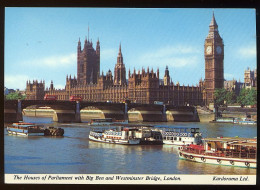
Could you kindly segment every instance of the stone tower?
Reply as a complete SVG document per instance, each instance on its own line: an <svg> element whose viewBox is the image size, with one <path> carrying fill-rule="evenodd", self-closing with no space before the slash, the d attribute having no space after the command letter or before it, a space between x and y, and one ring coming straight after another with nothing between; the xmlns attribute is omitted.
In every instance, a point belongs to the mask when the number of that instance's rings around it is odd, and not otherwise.
<svg viewBox="0 0 260 190"><path fill-rule="evenodd" d="M93 43L86 38L85 41L83 51L81 48L81 43L80 39L78 42L77 53L77 76L78 84L87 84L92 83L96 84L100 71L100 44L98 39L96 46L96 51L93 47Z"/></svg>
<svg viewBox="0 0 260 190"><path fill-rule="evenodd" d="M164 78L164 85L166 86L170 85L170 78L169 73L168 66L166 66Z"/></svg>
<svg viewBox="0 0 260 190"><path fill-rule="evenodd" d="M32 83L29 81L26 82L26 99L29 100L42 100L44 99L45 91L44 93L45 87L45 81L39 81L38 83L38 80L33 80Z"/></svg>
<svg viewBox="0 0 260 190"><path fill-rule="evenodd" d="M257 74L256 70L252 70L248 67L246 71L245 69L244 76L244 86L246 89L254 87L256 87L257 75Z"/></svg>
<svg viewBox="0 0 260 190"><path fill-rule="evenodd" d="M120 43L118 56L117 59L117 64L115 65L114 74L114 85L126 85L126 71L125 66L123 62L123 58L121 50L121 43Z"/></svg>
<svg viewBox="0 0 260 190"><path fill-rule="evenodd" d="M219 34L218 27L218 26L215 19L214 13L213 11L213 16L211 22L209 26L209 31L208 35L205 40L204 46L205 64L205 78L203 98L206 104L207 105L214 102L214 93L216 89L223 88L224 86L224 67L223 63L224 59L224 46L223 41Z"/></svg>

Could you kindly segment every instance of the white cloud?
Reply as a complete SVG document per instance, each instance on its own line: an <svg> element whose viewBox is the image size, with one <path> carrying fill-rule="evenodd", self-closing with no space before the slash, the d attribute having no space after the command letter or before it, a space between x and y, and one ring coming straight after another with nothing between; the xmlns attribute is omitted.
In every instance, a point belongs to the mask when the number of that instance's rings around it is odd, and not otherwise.
<svg viewBox="0 0 260 190"><path fill-rule="evenodd" d="M65 67L70 66L75 64L77 60L77 56L76 53L72 53L68 55L63 55L53 56L42 58L32 60L24 62L24 65L25 63L28 67L28 64L37 66L37 67L39 66L55 68L56 67Z"/></svg>
<svg viewBox="0 0 260 190"><path fill-rule="evenodd" d="M149 52L144 54L139 58L138 63L139 63L144 66L151 66L168 65L168 66L177 68L189 66L197 64L199 59L198 55L199 51L199 50L193 47L189 46L168 46L156 50L152 52Z"/></svg>
<svg viewBox="0 0 260 190"><path fill-rule="evenodd" d="M6 87L10 89L17 89L24 90L26 87L26 81L29 80L29 76L25 75L5 75L4 78L4 83L5 87Z"/></svg>
<svg viewBox="0 0 260 190"><path fill-rule="evenodd" d="M256 47L254 44L253 46L249 46L242 48L239 49L238 52L241 57L246 58L256 58Z"/></svg>

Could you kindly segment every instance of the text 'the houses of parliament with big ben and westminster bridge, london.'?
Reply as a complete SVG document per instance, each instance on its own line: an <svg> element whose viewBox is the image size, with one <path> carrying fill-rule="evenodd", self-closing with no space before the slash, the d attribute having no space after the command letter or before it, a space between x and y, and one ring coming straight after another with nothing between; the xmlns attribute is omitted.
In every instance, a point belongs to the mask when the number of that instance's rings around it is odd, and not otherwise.
<svg viewBox="0 0 260 190"><path fill-rule="evenodd" d="M213 13L212 19L209 26L209 32L204 43L205 71L205 77L204 81L200 80L198 85L194 86L185 86L178 83L174 84L170 78L168 67L166 65L165 73L162 82L159 77L159 69L155 70L149 68L136 71L135 68L131 74L129 69L127 82L126 75L126 71L120 44L117 58L117 62L114 69L114 78L110 70L105 74L100 72L100 43L98 39L95 50L93 47L93 43L86 39L82 48L80 39L78 42L77 53L77 77L66 76L66 84L64 89L55 89L52 81L49 88L45 88L45 82L36 80L32 81L27 81L26 86L26 96L28 100L43 100L45 95L56 95L58 100L69 100L70 96L80 96L84 101L103 102L108 100L114 102L123 102L127 100L137 103L146 104L151 104L158 101L173 105L207 105L214 102L214 93L215 89L224 87L224 46L223 41L219 34L217 24Z"/></svg>

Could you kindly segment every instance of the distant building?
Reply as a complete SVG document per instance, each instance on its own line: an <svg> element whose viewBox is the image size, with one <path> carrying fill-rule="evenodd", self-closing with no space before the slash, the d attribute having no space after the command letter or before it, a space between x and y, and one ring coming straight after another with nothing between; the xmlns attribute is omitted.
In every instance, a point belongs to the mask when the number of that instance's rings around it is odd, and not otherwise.
<svg viewBox="0 0 260 190"><path fill-rule="evenodd" d="M234 79L232 80L227 80L229 81L225 80L224 83L224 87L227 91L231 91L236 92L234 93L238 96L240 92L240 90L244 87L244 83L243 83L239 81L238 83L238 81Z"/></svg>
<svg viewBox="0 0 260 190"><path fill-rule="evenodd" d="M248 89L252 89L250 88L255 87L256 89L257 85L257 69L253 70L250 70L249 66L246 71L245 69L244 76L244 88Z"/></svg>
<svg viewBox="0 0 260 190"><path fill-rule="evenodd" d="M27 81L26 90L27 99L32 100L38 99L42 100L46 94L53 95L57 95L58 100L69 100L70 96L80 96L83 100L88 101L104 102L108 101L117 102L123 102L127 100L138 103L151 104L158 101L168 104L177 105L202 105L212 103L214 99L214 92L216 88L223 88L224 84L223 71L224 47L222 39L219 35L218 31L218 27L213 13L212 20L209 27L210 29L204 45L205 47L205 81L200 80L196 86L189 86L180 85L178 81L175 85L169 74L169 69L167 65L163 79L159 79L159 69L155 72L148 67L147 70L143 69L136 72L135 68L131 74L130 69L128 75L128 81L126 78L126 71L120 43L117 59L114 70L114 78L110 70L104 75L103 70L100 74L100 43L98 39L95 50L93 47L93 43L86 39L82 51L80 39L79 39L77 50L77 77L66 76L66 84L64 89L55 89L52 81L49 88L45 88L45 81L38 82L37 80L32 82Z"/></svg>

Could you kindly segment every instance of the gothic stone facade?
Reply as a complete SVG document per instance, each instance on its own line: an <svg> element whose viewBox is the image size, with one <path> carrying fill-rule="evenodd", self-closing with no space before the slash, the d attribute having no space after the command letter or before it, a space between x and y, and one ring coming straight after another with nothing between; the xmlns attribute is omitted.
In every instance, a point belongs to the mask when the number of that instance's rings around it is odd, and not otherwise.
<svg viewBox="0 0 260 190"><path fill-rule="evenodd" d="M52 82L49 88L45 88L44 82L27 82L26 92L27 96L27 99L43 99L45 94L53 95L57 95L59 100L69 100L70 96L79 96L86 101L103 102L107 101L118 102L122 102L129 100L136 103L151 104L157 101L163 102L167 104L178 105L202 105L207 104L213 101L213 93L216 88L223 88L224 83L223 72L224 47L223 42L218 32L218 28L213 14L212 20L210 24L210 30L208 36L205 41L205 81L201 80L197 86L185 86L178 83L174 84L170 79L168 67L166 66L163 83L160 82L159 75L159 69L155 72L148 67L146 71L143 69L138 71L134 70L132 74L129 69L128 78L128 83L126 79L126 69L123 61L123 57L120 44L117 60L114 70L114 80L110 69L106 74L100 73L100 43L98 39L95 50L93 47L93 43L86 39L82 51L80 39L78 43L77 54L77 79L67 75L65 89L55 89Z"/></svg>

